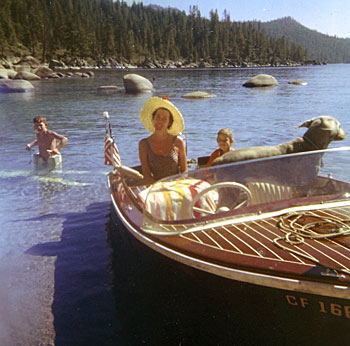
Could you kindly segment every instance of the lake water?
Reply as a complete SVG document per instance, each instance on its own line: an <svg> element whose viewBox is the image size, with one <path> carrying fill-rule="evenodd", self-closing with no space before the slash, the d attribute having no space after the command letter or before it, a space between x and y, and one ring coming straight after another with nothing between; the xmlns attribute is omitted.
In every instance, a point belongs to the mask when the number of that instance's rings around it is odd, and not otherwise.
<svg viewBox="0 0 350 346"><path fill-rule="evenodd" d="M33 81L36 91L32 93L0 94L0 207L0 346L32 345L246 345L245 335L235 336L232 330L224 336L225 343L220 343L203 322L206 312L211 322L221 313L209 310L214 307L202 301L206 296L192 300L193 306L180 295L183 291L179 285L191 286L194 291L199 290L192 271L174 266L168 262L160 265L158 256L138 248L138 244L120 236L112 237L119 231L112 221L110 200L106 183L106 174L109 170L103 162L104 110L109 112L123 164L134 165L138 163L137 140L148 135L139 120L139 111L150 94L129 95L122 92L112 96L98 96L95 89L102 85L122 85L122 76L129 71L96 71L94 78ZM348 80L350 65L329 65L292 68L205 70L155 70L133 71L151 80L155 88L153 95L168 95L184 116L189 158L210 154L216 147L216 132L223 127L231 127L234 132L236 148L258 145L278 144L302 135L306 130L293 127L314 116L330 114L336 117L348 133L350 126L350 90ZM31 156L25 149L25 145L34 139L32 119L37 113L47 117L50 128L68 137L68 145L63 150L63 171L43 174L34 173ZM243 88L242 83L261 72L274 75L281 85L271 89L262 90ZM207 91L217 96L211 99L195 100L184 99L180 96L195 90ZM298 86L287 83L295 78L308 81L307 86ZM341 143L332 143L331 147L350 144L349 137Z"/></svg>

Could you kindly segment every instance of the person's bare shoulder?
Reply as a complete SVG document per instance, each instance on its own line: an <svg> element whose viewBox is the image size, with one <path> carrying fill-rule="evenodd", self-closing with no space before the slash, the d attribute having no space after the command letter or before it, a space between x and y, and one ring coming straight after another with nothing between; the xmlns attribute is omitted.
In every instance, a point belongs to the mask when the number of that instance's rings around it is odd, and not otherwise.
<svg viewBox="0 0 350 346"><path fill-rule="evenodd" d="M46 134L57 139L61 139L65 137L61 135L54 131L50 130L49 130L45 133L48 133Z"/></svg>
<svg viewBox="0 0 350 346"><path fill-rule="evenodd" d="M144 138L139 141L139 145L140 147L144 147L146 144L147 138Z"/></svg>
<svg viewBox="0 0 350 346"><path fill-rule="evenodd" d="M176 146L180 147L184 147L184 140L182 138L178 137L177 136L175 143Z"/></svg>

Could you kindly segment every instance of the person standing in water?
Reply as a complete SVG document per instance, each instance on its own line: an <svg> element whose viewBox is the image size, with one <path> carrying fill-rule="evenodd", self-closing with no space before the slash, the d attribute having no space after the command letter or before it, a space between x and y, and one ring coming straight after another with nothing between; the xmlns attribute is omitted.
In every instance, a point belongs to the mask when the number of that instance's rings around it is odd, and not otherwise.
<svg viewBox="0 0 350 346"><path fill-rule="evenodd" d="M39 115L35 117L34 116L33 121L34 128L36 135L36 139L32 142L27 144L27 148L29 151L32 147L37 145L39 149L39 156L46 162L50 156L60 155L60 151L66 144L68 140L66 137L48 129L46 118ZM56 140L60 141L57 146Z"/></svg>

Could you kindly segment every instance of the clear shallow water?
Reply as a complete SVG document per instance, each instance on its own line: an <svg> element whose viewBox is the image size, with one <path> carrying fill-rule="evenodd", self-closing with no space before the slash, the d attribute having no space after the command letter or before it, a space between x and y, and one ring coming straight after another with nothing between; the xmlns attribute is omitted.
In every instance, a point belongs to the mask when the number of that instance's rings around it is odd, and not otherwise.
<svg viewBox="0 0 350 346"><path fill-rule="evenodd" d="M135 336L133 325L124 321L125 311L135 309L133 298L125 294L131 279L125 271L126 266L137 278L138 261L120 256L121 263L116 260L116 249L111 250L107 242L110 229L110 205L105 176L108 171L103 162L104 110L109 112L123 163L131 166L138 162L137 144L139 139L148 135L139 120L139 111L150 94L127 95L123 92L112 96L97 96L96 87L103 85L122 85L122 77L127 71L100 71L91 79L46 80L35 82L35 93L0 95L0 210L0 345L113 345L132 345L132 339L142 343L142 335ZM152 80L155 90L154 95L168 95L184 116L189 158L210 154L216 147L216 132L223 127L230 127L234 130L236 148L258 145L278 144L302 135L306 130L293 128L306 120L320 114L330 114L339 119L345 131L350 132L350 120L347 113L350 107L350 89L348 85L349 65L329 65L312 67L266 69L135 71ZM68 146L63 149L63 171L38 175L33 172L30 154L25 151L25 145L34 139L31 119L38 114L46 116L51 128L69 138ZM277 88L263 90L248 89L241 86L246 80L259 73L267 73L276 77L280 84ZM216 98L201 100L182 99L181 95L197 89L214 93ZM289 85L288 80L303 79L309 82L307 86ZM161 325L159 334L151 334L155 340L162 340ZM344 142L330 145L349 145L348 137ZM117 290L112 290L112 280ZM132 262L124 265L124 259Z"/></svg>

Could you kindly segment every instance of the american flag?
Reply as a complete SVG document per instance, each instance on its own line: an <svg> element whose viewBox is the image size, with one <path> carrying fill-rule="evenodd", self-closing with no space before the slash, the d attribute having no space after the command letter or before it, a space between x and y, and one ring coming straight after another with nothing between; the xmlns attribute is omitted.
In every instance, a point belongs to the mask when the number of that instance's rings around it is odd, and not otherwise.
<svg viewBox="0 0 350 346"><path fill-rule="evenodd" d="M113 139L107 134L105 136L105 151L104 149L105 157L105 163L106 165L119 166L121 165L121 160L117 146Z"/></svg>

